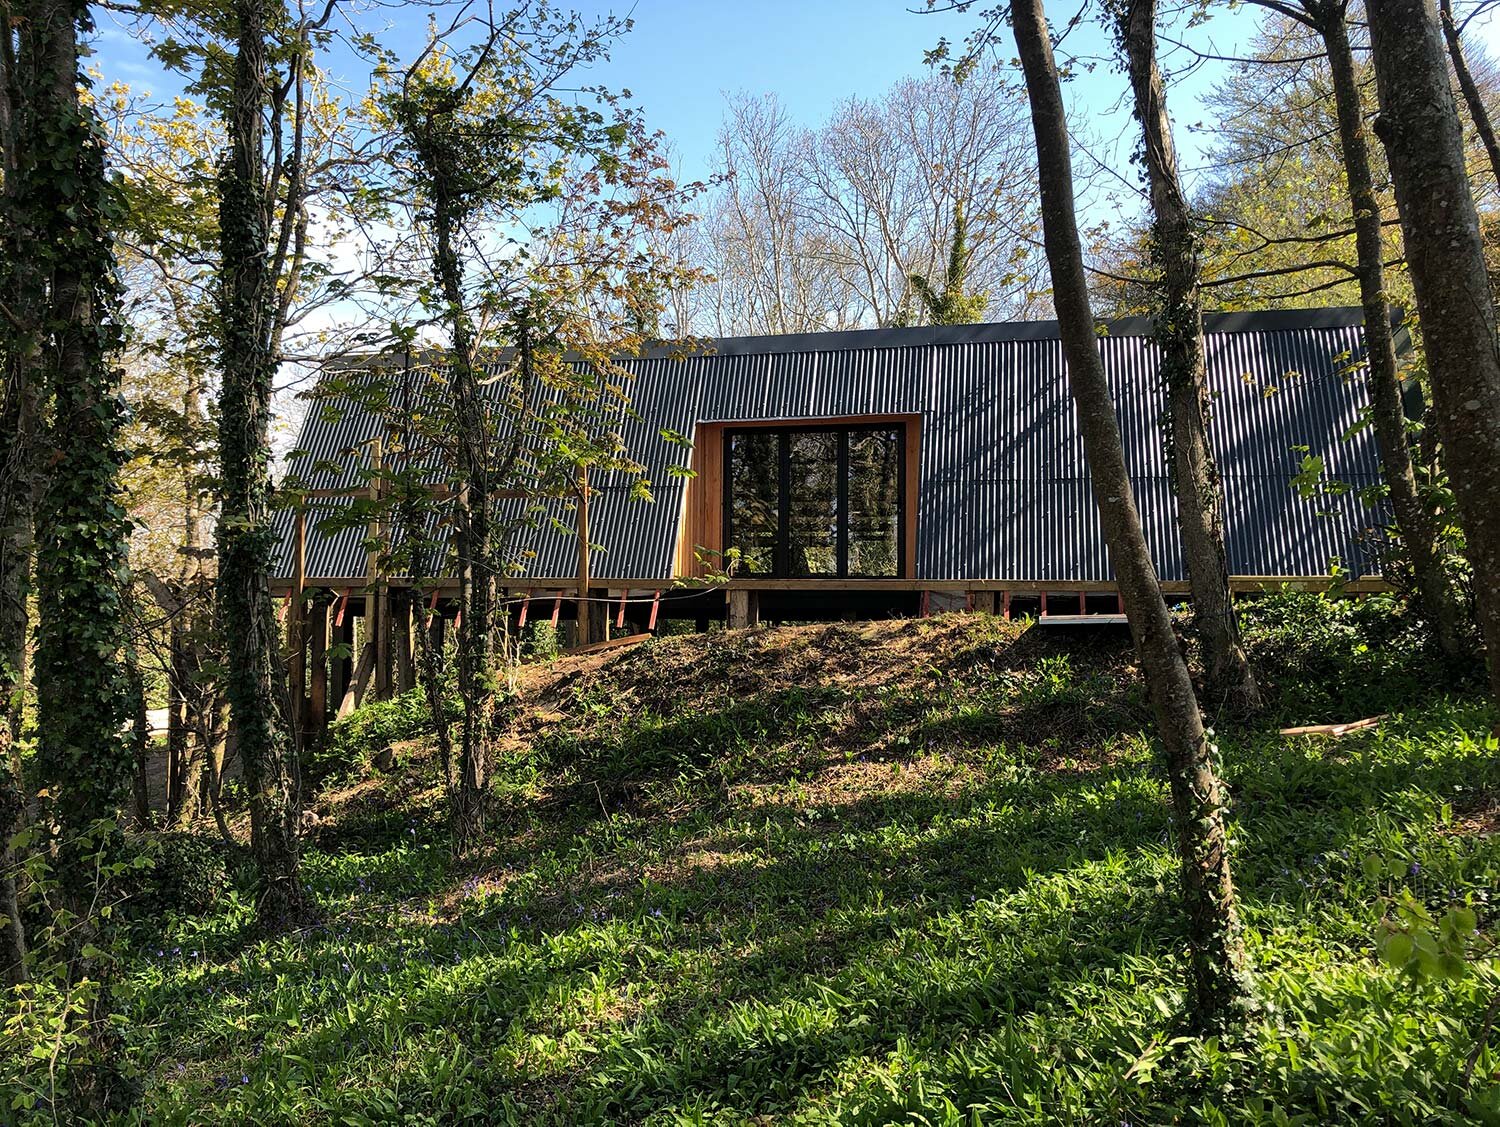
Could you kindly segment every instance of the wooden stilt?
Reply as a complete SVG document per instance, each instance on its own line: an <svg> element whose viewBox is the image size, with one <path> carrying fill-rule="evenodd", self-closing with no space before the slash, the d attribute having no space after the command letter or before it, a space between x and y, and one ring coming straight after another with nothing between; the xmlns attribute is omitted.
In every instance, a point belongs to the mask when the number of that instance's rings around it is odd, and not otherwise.
<svg viewBox="0 0 1500 1127"><path fill-rule="evenodd" d="M346 588L338 603L333 623L334 627L339 627L343 625L346 611L351 593L351 589Z"/></svg>
<svg viewBox="0 0 1500 1127"><path fill-rule="evenodd" d="M753 590L737 589L729 591L728 614L727 624L730 629L745 629L759 624L758 592Z"/></svg>
<svg viewBox="0 0 1500 1127"><path fill-rule="evenodd" d="M1046 617L1048 612L1048 595L1045 590L1040 593L1040 604L1039 617Z"/></svg>
<svg viewBox="0 0 1500 1127"><path fill-rule="evenodd" d="M590 489L586 466L579 466L577 484L578 492L577 527L578 552L577 605L575 617L575 645L587 645L601 639L607 628L607 611L602 613L590 600L591 581L590 560L591 552L589 522Z"/></svg>
<svg viewBox="0 0 1500 1127"><path fill-rule="evenodd" d="M660 590L656 590L654 594L647 629L648 632L654 632L657 622L661 596Z"/></svg>
<svg viewBox="0 0 1500 1127"><path fill-rule="evenodd" d="M623 628L624 624L628 594L628 590L621 593L615 625L617 629Z"/></svg>
<svg viewBox="0 0 1500 1127"><path fill-rule="evenodd" d="M1078 611L1079 615L1083 615L1087 613L1086 606L1086 594L1083 592L1078 592Z"/></svg>
<svg viewBox="0 0 1500 1127"><path fill-rule="evenodd" d="M409 591L396 597L393 613L393 627L396 686L397 692L405 692L415 687L416 682L413 655L414 640L412 632L413 622L413 596Z"/></svg>
<svg viewBox="0 0 1500 1127"><path fill-rule="evenodd" d="M307 727L311 738L320 739L328 721L328 652L330 605L327 601L319 600L313 604L311 620L311 639L310 656L311 672L310 695Z"/></svg>
<svg viewBox="0 0 1500 1127"><path fill-rule="evenodd" d="M1011 594L1009 590L1001 592L1002 613L1004 620L1010 621L1011 617Z"/></svg>
<svg viewBox="0 0 1500 1127"><path fill-rule="evenodd" d="M288 593L288 686L292 712L291 720L297 747L302 746L306 723L306 648L307 636L305 620L307 614L306 593L306 511L299 507L295 515L294 566L292 586Z"/></svg>
<svg viewBox="0 0 1500 1127"><path fill-rule="evenodd" d="M341 649L337 656L330 656L330 700L341 702L352 682L354 663L354 621L352 616L346 620L341 609L334 617L332 636L333 644Z"/></svg>
<svg viewBox="0 0 1500 1127"><path fill-rule="evenodd" d="M531 592L528 590L524 596L519 614L517 627L518 631L524 628L527 619L531 597Z"/></svg>
<svg viewBox="0 0 1500 1127"><path fill-rule="evenodd" d="M560 591L555 598L552 612L550 620L552 626L556 628L559 622L561 605L563 597Z"/></svg>

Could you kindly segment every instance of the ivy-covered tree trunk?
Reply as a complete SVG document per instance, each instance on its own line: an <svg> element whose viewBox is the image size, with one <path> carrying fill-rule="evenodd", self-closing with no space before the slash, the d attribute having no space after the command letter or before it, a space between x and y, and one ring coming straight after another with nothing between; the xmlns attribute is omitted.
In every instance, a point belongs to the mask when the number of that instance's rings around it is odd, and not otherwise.
<svg viewBox="0 0 1500 1127"><path fill-rule="evenodd" d="M1233 604L1225 545L1221 486L1208 433L1208 396L1203 334L1198 239L1181 183L1162 81L1155 55L1155 0L1127 0L1118 20L1134 97L1135 116L1142 126L1144 159L1154 217L1153 254L1162 272L1162 291L1153 321L1168 404L1172 463L1181 541L1191 589L1195 624L1202 642L1209 691L1233 713L1246 714L1260 707L1260 692L1242 643Z"/></svg>
<svg viewBox="0 0 1500 1127"><path fill-rule="evenodd" d="M39 353L37 311L43 288L34 257L23 252L28 240L21 201L19 112L22 102L20 60L30 56L28 28L10 2L0 0L0 300L6 311L0 318L0 489L0 709L0 914L0 984L11 987L26 980L25 935L19 907L12 839L22 826L25 812L19 744L22 726L27 662L28 600L31 582L33 497L36 485L35 435Z"/></svg>
<svg viewBox="0 0 1500 1127"><path fill-rule="evenodd" d="M107 178L99 123L80 97L78 34L91 28L87 5L71 0L36 0L21 17L29 23L30 66L24 64L23 163L19 173L22 207L47 289L42 324L42 387L50 416L41 437L41 458L50 468L40 494L35 519L38 608L35 673L39 779L50 792L57 831L56 868L63 900L75 918L66 944L70 982L89 1002L79 1019L88 1048L70 1067L72 1096L78 1107L96 1115L121 1106L126 1092L113 1060L115 1035L108 1020L111 924L96 907L111 900L109 865L119 860L119 836L110 827L128 798L134 760L122 731L129 709L123 666L127 520L119 494L121 404L113 361L119 341L113 231L123 209L117 191Z"/></svg>
<svg viewBox="0 0 1500 1127"><path fill-rule="evenodd" d="M304 917L307 907L298 873L299 792L297 758L279 652L279 634L268 581L276 542L270 511L271 488L268 432L275 358L272 347L278 297L275 273L269 266L268 241L271 207L263 156L264 118L269 100L266 48L268 30L266 0L235 0L236 47L227 132L229 148L220 171L220 280L221 384L219 410L220 481L218 605L226 647L226 688L250 807L252 848L261 883L258 906L261 924L278 929Z"/></svg>
<svg viewBox="0 0 1500 1127"><path fill-rule="evenodd" d="M1041 0L1010 0L1010 13L1029 95L1037 148L1043 233L1069 378L1102 526L1150 695L1170 779L1191 958L1191 1014L1200 1029L1215 1029L1237 1021L1252 1003L1247 960L1238 919L1224 821L1225 800L1215 764L1215 750L1206 736L1192 685L1152 563L1126 469L1120 435L1095 331L1075 213L1068 131L1059 80Z"/></svg>
<svg viewBox="0 0 1500 1127"><path fill-rule="evenodd" d="M1496 345L1496 323L1477 212L1470 189L1463 133L1452 91L1437 13L1428 0L1368 0L1367 9L1380 104L1375 130L1385 147L1403 231L1405 249L1428 355L1434 411L1473 569L1479 621L1487 652L1492 691L1500 699L1500 359Z"/></svg>
<svg viewBox="0 0 1500 1127"><path fill-rule="evenodd" d="M1400 373L1384 283L1382 214L1374 186L1352 49L1349 42L1343 0L1309 1L1307 8L1326 47L1338 120L1338 128L1355 229L1358 278L1363 311L1374 428L1382 472L1401 539L1410 561L1421 610L1432 626L1441 649L1449 658L1461 658L1465 651L1460 628L1461 614L1438 546L1436 522L1418 492L1400 384Z"/></svg>

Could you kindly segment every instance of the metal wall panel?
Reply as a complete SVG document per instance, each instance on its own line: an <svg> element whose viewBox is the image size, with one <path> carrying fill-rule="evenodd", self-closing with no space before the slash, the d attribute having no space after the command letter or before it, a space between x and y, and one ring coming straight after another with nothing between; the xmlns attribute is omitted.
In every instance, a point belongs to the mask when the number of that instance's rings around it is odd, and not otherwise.
<svg viewBox="0 0 1500 1127"><path fill-rule="evenodd" d="M630 479L617 473L598 483L591 505L591 537L604 548L592 563L596 578L669 578L686 480L667 471L689 464L690 451L661 437L664 428L689 436L698 423L906 412L922 417L916 574L923 579L1108 580L1111 573L1097 518L1055 322L868 331L722 340L712 353L677 358L663 351L625 363L631 408L619 422L630 455L644 464L654 503L629 500ZM1212 404L1211 435L1223 480L1230 571L1258 575L1323 575L1334 558L1358 575L1376 570L1372 550L1385 514L1363 507L1354 492L1316 502L1300 499L1289 486L1306 449L1355 491L1379 481L1373 435L1360 424L1370 405L1361 376L1350 369L1364 348L1357 308L1210 316L1206 343ZM1165 405L1148 321L1132 319L1104 325L1100 339L1127 460L1153 555L1164 579L1184 578L1162 428ZM359 446L375 433L374 418L357 407L334 402L310 412L293 467L322 487L358 483ZM516 561L529 575L565 578L577 570L574 540L545 521L522 534ZM318 535L309 534L309 577L361 577L366 567L361 533ZM564 503L550 502L547 511L571 528L573 516ZM346 470L305 473L319 461L343 462ZM290 517L277 519L286 543ZM285 549L280 572L292 570Z"/></svg>

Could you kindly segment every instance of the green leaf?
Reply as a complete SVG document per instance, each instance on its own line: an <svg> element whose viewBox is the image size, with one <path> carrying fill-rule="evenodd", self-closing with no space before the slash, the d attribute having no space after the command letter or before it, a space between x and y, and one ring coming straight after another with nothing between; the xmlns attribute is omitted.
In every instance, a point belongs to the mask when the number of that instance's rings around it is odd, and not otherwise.
<svg viewBox="0 0 1500 1127"><path fill-rule="evenodd" d="M1397 969L1405 967L1412 955L1414 947L1411 937L1404 931L1386 932L1376 941L1381 958L1389 965Z"/></svg>

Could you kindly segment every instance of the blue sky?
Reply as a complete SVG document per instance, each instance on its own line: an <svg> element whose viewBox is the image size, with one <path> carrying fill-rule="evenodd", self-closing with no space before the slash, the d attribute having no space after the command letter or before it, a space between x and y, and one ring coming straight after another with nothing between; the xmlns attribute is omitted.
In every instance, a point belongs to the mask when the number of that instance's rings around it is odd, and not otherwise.
<svg viewBox="0 0 1500 1127"><path fill-rule="evenodd" d="M974 24L973 14L913 12L923 0L639 0L632 4L580 0L574 5L585 14L629 12L636 25L589 80L632 90L652 126L667 134L685 177L698 178L709 172L727 92L776 93L798 121L814 126L848 96L877 96L900 78L923 71L923 52L944 35L959 41ZM1124 175L1133 140L1133 126L1122 102L1123 79L1103 64L1068 86L1075 120L1098 145L1094 153ZM94 64L105 76L165 95L175 90L129 27L102 10ZM384 30L384 41L418 47L428 7L370 7L352 17L368 30ZM1224 9L1204 26L1188 33L1195 44L1228 54L1242 46L1255 23L1255 8ZM1172 88L1173 115L1179 123L1198 120L1197 98L1222 76L1224 67L1208 66ZM1109 50L1104 32L1089 22L1069 36L1065 48L1086 56L1103 57ZM363 89L368 73L354 58L334 58L330 67L350 90ZM1197 139L1179 126L1179 143L1189 170L1201 162ZM1500 19L1469 33L1492 51L1500 41ZM1063 23L1077 8L1073 1L1049 6L1054 26Z"/></svg>

